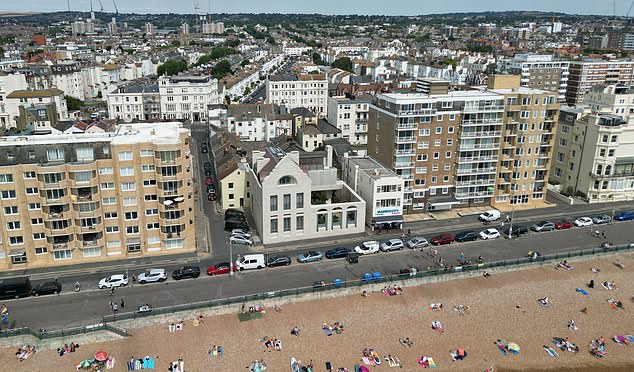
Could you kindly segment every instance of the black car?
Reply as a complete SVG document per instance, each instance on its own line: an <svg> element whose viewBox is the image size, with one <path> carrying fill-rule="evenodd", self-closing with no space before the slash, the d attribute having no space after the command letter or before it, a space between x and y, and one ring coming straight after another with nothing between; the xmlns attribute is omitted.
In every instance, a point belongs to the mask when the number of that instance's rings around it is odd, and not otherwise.
<svg viewBox="0 0 634 372"><path fill-rule="evenodd" d="M212 169L212 166L210 162L205 162L203 163L203 167L206 171L208 169Z"/></svg>
<svg viewBox="0 0 634 372"><path fill-rule="evenodd" d="M246 217L242 214L226 214L225 217L225 221L233 220L240 221L246 221Z"/></svg>
<svg viewBox="0 0 634 372"><path fill-rule="evenodd" d="M172 278L176 280L178 280L186 278L198 278L200 275L200 268L196 266L184 266L178 269L177 269L172 272Z"/></svg>
<svg viewBox="0 0 634 372"><path fill-rule="evenodd" d="M201 152L204 153L208 153L208 146L206 144L202 144L201 147Z"/></svg>
<svg viewBox="0 0 634 372"><path fill-rule="evenodd" d="M291 264L291 258L287 256L276 256L272 257L268 257L266 265L267 267L286 266Z"/></svg>
<svg viewBox="0 0 634 372"><path fill-rule="evenodd" d="M230 214L236 214L243 215L244 217L244 212L238 209L233 208L229 208L225 210L225 217Z"/></svg>
<svg viewBox="0 0 634 372"><path fill-rule="evenodd" d="M478 234L474 231L463 231L463 232L456 234L454 238L456 242L474 241L478 239Z"/></svg>
<svg viewBox="0 0 634 372"><path fill-rule="evenodd" d="M39 284L34 288L32 290L31 294L35 296L51 294L57 294L61 292L62 286L59 282L53 281L45 282Z"/></svg>
<svg viewBox="0 0 634 372"><path fill-rule="evenodd" d="M247 232L251 230L246 222L247 221L235 220L230 219L225 221L225 225L224 230L230 232L235 229L240 229Z"/></svg>
<svg viewBox="0 0 634 372"><path fill-rule="evenodd" d="M204 171L204 175L207 176L211 176L212 174L212 170L210 169L205 169Z"/></svg>
<svg viewBox="0 0 634 372"><path fill-rule="evenodd" d="M339 247L326 251L325 256L326 258L331 259L342 258L346 258L351 251L349 248L341 247Z"/></svg>
<svg viewBox="0 0 634 372"><path fill-rule="evenodd" d="M507 227L502 233L502 235L509 237L509 233L513 233L510 235L517 237L518 237L527 233L528 233L528 229L524 226L518 225L513 225L512 228L512 232L511 230L511 226Z"/></svg>

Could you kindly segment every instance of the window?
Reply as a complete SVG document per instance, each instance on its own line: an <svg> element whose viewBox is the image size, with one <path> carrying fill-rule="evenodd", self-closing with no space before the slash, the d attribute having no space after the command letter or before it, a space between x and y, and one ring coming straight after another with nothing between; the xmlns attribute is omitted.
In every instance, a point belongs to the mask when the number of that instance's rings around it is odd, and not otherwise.
<svg viewBox="0 0 634 372"><path fill-rule="evenodd" d="M0 183L12 183L13 181L13 175L11 174L0 174Z"/></svg>
<svg viewBox="0 0 634 372"><path fill-rule="evenodd" d="M116 212L105 212L104 214L104 218L109 219L114 219L118 218L118 213Z"/></svg>
<svg viewBox="0 0 634 372"><path fill-rule="evenodd" d="M167 249L171 249L182 248L183 246L183 240L181 239L168 239L166 240L165 241L165 248Z"/></svg>
<svg viewBox="0 0 634 372"><path fill-rule="evenodd" d="M132 167L123 167L125 168L120 168L120 176L134 176L134 168Z"/></svg>
<svg viewBox="0 0 634 372"><path fill-rule="evenodd" d="M28 195L31 195L38 194L38 188L36 187L30 187L25 189L25 193Z"/></svg>
<svg viewBox="0 0 634 372"><path fill-rule="evenodd" d="M48 251L46 247L38 247L36 248L35 249L35 254L37 255L46 254Z"/></svg>
<svg viewBox="0 0 634 372"><path fill-rule="evenodd" d="M76 183L87 183L91 181L92 177L92 172L90 171L84 171L80 172L75 172L73 173L73 177Z"/></svg>
<svg viewBox="0 0 634 372"><path fill-rule="evenodd" d="M452 153L450 152L452 151L447 151L445 157L447 158L451 158Z"/></svg>
<svg viewBox="0 0 634 372"><path fill-rule="evenodd" d="M0 195L2 199L14 199L16 198L16 194L15 190L5 190L0 192Z"/></svg>
<svg viewBox="0 0 634 372"><path fill-rule="evenodd" d="M145 214L147 216L158 215L158 209L146 209Z"/></svg>
<svg viewBox="0 0 634 372"><path fill-rule="evenodd" d="M303 230L304 228L304 217L302 216L297 216L296 219L296 230Z"/></svg>
<svg viewBox="0 0 634 372"><path fill-rule="evenodd" d="M133 153L130 151L123 151L118 153L118 157L119 161L124 161L133 160Z"/></svg>
<svg viewBox="0 0 634 372"><path fill-rule="evenodd" d="M136 190L136 186L135 182L122 182L121 185L121 190L124 191L132 191Z"/></svg>
<svg viewBox="0 0 634 372"><path fill-rule="evenodd" d="M24 179L35 179L36 177L36 173L32 171L28 171L30 172L24 172L23 175Z"/></svg>
<svg viewBox="0 0 634 372"><path fill-rule="evenodd" d="M161 162L168 163L174 163L176 160L178 153L177 151L161 151L160 154L160 158Z"/></svg>
<svg viewBox="0 0 634 372"><path fill-rule="evenodd" d="M283 208L286 210L291 209L291 194L284 194L283 197Z"/></svg>
<svg viewBox="0 0 634 372"><path fill-rule="evenodd" d="M114 183L112 182L103 182L105 183L101 183L100 186L101 190L105 190L114 189L115 187Z"/></svg>
<svg viewBox="0 0 634 372"><path fill-rule="evenodd" d="M86 257L100 257L101 255L101 247L88 247L83 249L83 256Z"/></svg>
<svg viewBox="0 0 634 372"><path fill-rule="evenodd" d="M61 260L72 259L72 251L68 249L64 250L57 250L53 251L55 261L56 260Z"/></svg>
<svg viewBox="0 0 634 372"><path fill-rule="evenodd" d="M158 236L150 236L152 237L148 237L147 242L149 244L159 244L160 242L160 237Z"/></svg>
<svg viewBox="0 0 634 372"><path fill-rule="evenodd" d="M107 243L106 244L108 248L113 248L120 247L121 245L121 241L117 240L113 240L111 241L107 241Z"/></svg>
<svg viewBox="0 0 634 372"><path fill-rule="evenodd" d="M131 235L139 234L139 227L137 226L127 226L126 229L126 234Z"/></svg>
<svg viewBox="0 0 634 372"><path fill-rule="evenodd" d="M37 233L33 233L33 239L36 240L41 240L45 239L45 234L41 232Z"/></svg>
<svg viewBox="0 0 634 372"><path fill-rule="evenodd" d="M151 195L144 195L144 199L146 202L149 201L156 201L158 200L158 196L154 194L149 194Z"/></svg>
<svg viewBox="0 0 634 372"><path fill-rule="evenodd" d="M83 163L89 163L94 161L94 149L90 147L78 147L80 148L76 148L76 151L77 161Z"/></svg>
<svg viewBox="0 0 634 372"><path fill-rule="evenodd" d="M17 245L22 244L24 243L23 238L22 236L11 236L13 237L9 237L9 244L12 245Z"/></svg>
<svg viewBox="0 0 634 372"><path fill-rule="evenodd" d="M111 167L102 167L100 168L99 169L99 173L100 175L113 174L113 168Z"/></svg>
<svg viewBox="0 0 634 372"><path fill-rule="evenodd" d="M155 170L155 166L152 164L148 164L150 165L142 165L142 172L154 172Z"/></svg>
<svg viewBox="0 0 634 372"><path fill-rule="evenodd" d="M435 133L438 134L442 134L442 127L436 127L436 129Z"/></svg>
<svg viewBox="0 0 634 372"><path fill-rule="evenodd" d="M141 251L141 248L140 243L127 243L126 246L127 252L132 253Z"/></svg>
<svg viewBox="0 0 634 372"><path fill-rule="evenodd" d="M47 152L47 157L48 161L52 162L55 161L64 161L65 159L64 153L64 149L48 149Z"/></svg>
<svg viewBox="0 0 634 372"><path fill-rule="evenodd" d="M296 196L296 208L299 209L303 208L304 206L304 194L302 193L297 193Z"/></svg>
<svg viewBox="0 0 634 372"><path fill-rule="evenodd" d="M291 230L291 217L284 217L283 222L283 226L284 232L290 232Z"/></svg>
<svg viewBox="0 0 634 372"><path fill-rule="evenodd" d="M43 223L43 219L41 218L32 218L30 219L31 225L42 225Z"/></svg>
<svg viewBox="0 0 634 372"><path fill-rule="evenodd" d="M156 180L152 180L154 179L150 180L143 180L143 185L144 187L148 187L155 186L157 184Z"/></svg>
<svg viewBox="0 0 634 372"><path fill-rule="evenodd" d="M430 134L430 129L419 129L419 134L417 135L422 136L429 136Z"/></svg>
<svg viewBox="0 0 634 372"><path fill-rule="evenodd" d="M436 139L434 142L434 146L438 147L439 146L441 145L441 141L440 139Z"/></svg>
<svg viewBox="0 0 634 372"><path fill-rule="evenodd" d="M28 205L28 209L31 210L40 210L41 208L41 204L39 203L29 203Z"/></svg>
<svg viewBox="0 0 634 372"><path fill-rule="evenodd" d="M613 157L615 152L615 150L614 149L610 149L608 152L608 156L611 157Z"/></svg>
<svg viewBox="0 0 634 372"><path fill-rule="evenodd" d="M434 152L433 154L433 158L436 159L440 158L439 157L439 152Z"/></svg>
<svg viewBox="0 0 634 372"><path fill-rule="evenodd" d="M126 206L132 206L137 205L137 198L135 197L125 197L123 201L123 205Z"/></svg>
<svg viewBox="0 0 634 372"><path fill-rule="evenodd" d="M106 205L116 204L116 198L114 197L107 197L102 199L103 204Z"/></svg>
<svg viewBox="0 0 634 372"><path fill-rule="evenodd" d="M119 231L119 226L107 226L106 229L106 233L118 233Z"/></svg>
<svg viewBox="0 0 634 372"><path fill-rule="evenodd" d="M125 212L124 216L125 220L134 220L138 219L138 212Z"/></svg>
<svg viewBox="0 0 634 372"><path fill-rule="evenodd" d="M270 195L270 211L277 211L278 208L277 203L277 197L276 195L272 195L271 197Z"/></svg>
<svg viewBox="0 0 634 372"><path fill-rule="evenodd" d="M18 206L6 206L8 207L4 207L4 214L7 215L13 215L18 214Z"/></svg>
<svg viewBox="0 0 634 372"><path fill-rule="evenodd" d="M152 150L141 150L140 152L140 156L143 157L153 157L154 155L154 151Z"/></svg>
<svg viewBox="0 0 634 372"><path fill-rule="evenodd" d="M160 226L158 222L153 222L155 223L150 223L146 224L146 228L149 230L155 230L160 228Z"/></svg>
<svg viewBox="0 0 634 372"><path fill-rule="evenodd" d="M19 221L10 221L6 223L7 227L7 230L20 230L21 228L21 222Z"/></svg>
<svg viewBox="0 0 634 372"><path fill-rule="evenodd" d="M270 221L270 233L277 233L278 231L278 219L276 218L271 218Z"/></svg>

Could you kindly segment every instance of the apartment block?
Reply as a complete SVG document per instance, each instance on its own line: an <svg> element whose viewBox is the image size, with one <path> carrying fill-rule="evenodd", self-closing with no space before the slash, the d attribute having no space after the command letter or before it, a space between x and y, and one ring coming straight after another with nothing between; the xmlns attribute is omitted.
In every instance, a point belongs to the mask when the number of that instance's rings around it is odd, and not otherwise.
<svg viewBox="0 0 634 372"><path fill-rule="evenodd" d="M133 85L127 85L120 87L106 95L109 115L111 119L123 120L123 122L161 120L159 86L155 84L145 86L143 85L135 84Z"/></svg>
<svg viewBox="0 0 634 372"><path fill-rule="evenodd" d="M327 119L329 123L341 130L341 136L353 145L367 145L367 139L369 107L371 103L371 96L365 95L357 97L351 94L343 96L328 97L328 110Z"/></svg>
<svg viewBox="0 0 634 372"><path fill-rule="evenodd" d="M128 124L119 126L115 132L92 134L22 136L0 137L0 238L0 270L21 270L30 268L145 257L195 251L195 236L193 190L189 145L190 132L179 123L162 123L158 124Z"/></svg>
<svg viewBox="0 0 634 372"><path fill-rule="evenodd" d="M493 206L505 209L525 206L538 207L544 205L555 139L556 127L559 115L559 105L555 93L549 91L520 87L519 81L520 77L515 75L495 75L490 77L488 87L489 91L501 94L504 98L505 113L503 119L502 137L495 188L495 197L492 201Z"/></svg>
<svg viewBox="0 0 634 372"><path fill-rule="evenodd" d="M595 86L587 92L585 100L585 106L589 107L592 111L606 113L610 113L623 116L627 116L634 113L634 88L630 85L627 86L613 85L607 86Z"/></svg>
<svg viewBox="0 0 634 372"><path fill-rule="evenodd" d="M229 132L239 137L241 141L270 141L281 135L292 135L291 115L284 106L281 107L275 104L230 104L227 109L227 116L225 122L225 126Z"/></svg>
<svg viewBox="0 0 634 372"><path fill-rule="evenodd" d="M363 233L365 229L365 201L345 183L337 178L337 169L332 166L332 148L328 145L325 156L316 152L304 153L293 151L286 153L276 146L269 146L263 151L252 151L249 179L251 191L252 214L259 234L265 245L310 239L325 239L337 236L346 236Z"/></svg>
<svg viewBox="0 0 634 372"><path fill-rule="evenodd" d="M159 89L161 113L163 120L181 120L202 121L207 120L209 105L219 104L221 100L218 93L218 84L217 80L210 76L194 76L181 75L172 77L163 76L159 78Z"/></svg>
<svg viewBox="0 0 634 372"><path fill-rule="evenodd" d="M266 85L267 103L280 105L284 105L290 110L300 107L305 107L319 117L323 118L327 116L328 102L328 81L324 75L320 74L302 74L298 75L288 75L272 76L267 80Z"/></svg>
<svg viewBox="0 0 634 372"><path fill-rule="evenodd" d="M633 84L634 70L634 61L626 60L605 60L588 59L580 61L571 61L569 69L569 77L566 95L566 103L569 105L578 105L584 103L584 98L591 88L596 86L615 85L624 85L629 86Z"/></svg>
<svg viewBox="0 0 634 372"><path fill-rule="evenodd" d="M580 197L591 203L634 200L634 122L629 115L625 116L608 113L586 111L576 108L562 108L550 180L554 184L564 193Z"/></svg>
<svg viewBox="0 0 634 372"><path fill-rule="evenodd" d="M371 226L373 230L378 229L384 226L400 227L404 221L403 216L404 180L392 170L386 167L371 157L367 156L361 157L349 157L346 152L342 162L342 179L365 201L366 209L366 225Z"/></svg>
<svg viewBox="0 0 634 372"><path fill-rule="evenodd" d="M557 98L561 103L565 100L569 77L569 61L558 61L551 55L525 54L517 54L511 59L502 60L498 67L500 71L521 76L521 86L537 89L552 91L557 93Z"/></svg>
<svg viewBox="0 0 634 372"><path fill-rule="evenodd" d="M6 96L6 108L9 118L9 123L5 126L8 128L17 127L20 113L20 106L28 107L32 107L41 105L52 104L56 106L57 119L68 119L69 117L66 102L64 98L64 93L62 90L55 88L34 91L30 90L17 90L10 93Z"/></svg>

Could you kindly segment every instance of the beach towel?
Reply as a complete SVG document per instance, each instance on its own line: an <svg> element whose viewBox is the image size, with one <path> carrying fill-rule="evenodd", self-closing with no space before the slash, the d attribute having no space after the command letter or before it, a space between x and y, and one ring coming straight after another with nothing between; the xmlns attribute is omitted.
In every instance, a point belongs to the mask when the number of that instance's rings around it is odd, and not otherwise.
<svg viewBox="0 0 634 372"><path fill-rule="evenodd" d="M362 357L362 359L360 360L362 360L364 364L369 365L375 365L374 359L371 359L367 357Z"/></svg>
<svg viewBox="0 0 634 372"><path fill-rule="evenodd" d="M141 360L135 360L134 365L135 370L140 370L141 368Z"/></svg>
<svg viewBox="0 0 634 372"><path fill-rule="evenodd" d="M108 358L106 362L106 369L113 369L115 364L115 359L113 358Z"/></svg>
<svg viewBox="0 0 634 372"><path fill-rule="evenodd" d="M432 329L439 331L443 331L443 329L442 325L439 320L434 320L432 323Z"/></svg>
<svg viewBox="0 0 634 372"><path fill-rule="evenodd" d="M128 361L127 364L127 370L130 371L134 370L134 362L130 361Z"/></svg>
<svg viewBox="0 0 634 372"><path fill-rule="evenodd" d="M551 305L549 302L548 304L544 303L539 300L537 300L538 304L542 307L544 308L548 308L552 306Z"/></svg>
<svg viewBox="0 0 634 372"><path fill-rule="evenodd" d="M417 360L420 366L422 366L425 368L434 368L437 366L434 361L433 358L425 356L422 358L420 358Z"/></svg>
<svg viewBox="0 0 634 372"><path fill-rule="evenodd" d="M322 328L323 332L328 336L332 336L333 333L332 332L329 328Z"/></svg>
<svg viewBox="0 0 634 372"><path fill-rule="evenodd" d="M625 337L631 342L634 343L634 336L630 335L626 335Z"/></svg>
<svg viewBox="0 0 634 372"><path fill-rule="evenodd" d="M585 296L589 295L588 294L588 292L584 289L580 288L576 288L576 291L580 293Z"/></svg>
<svg viewBox="0 0 634 372"><path fill-rule="evenodd" d="M558 353L551 347L544 346L544 348L548 353L550 356L554 357L558 357Z"/></svg>
<svg viewBox="0 0 634 372"><path fill-rule="evenodd" d="M507 351L505 345L501 342L496 342L496 344L499 350L502 354L502 355L506 356L507 355Z"/></svg>
<svg viewBox="0 0 634 372"><path fill-rule="evenodd" d="M613 339L616 343L623 344L629 344L629 341L625 336L621 335L615 335L613 338Z"/></svg>

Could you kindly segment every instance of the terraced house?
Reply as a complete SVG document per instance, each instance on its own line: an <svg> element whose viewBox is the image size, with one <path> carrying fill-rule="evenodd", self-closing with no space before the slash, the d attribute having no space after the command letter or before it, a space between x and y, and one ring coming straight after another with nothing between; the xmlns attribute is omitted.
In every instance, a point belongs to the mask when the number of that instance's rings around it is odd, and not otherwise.
<svg viewBox="0 0 634 372"><path fill-rule="evenodd" d="M189 148L190 132L178 123L128 124L120 126L113 132L89 134L23 136L0 137L0 259L0 270L10 270L186 252L195 250L195 226L193 222L193 188Z"/></svg>

